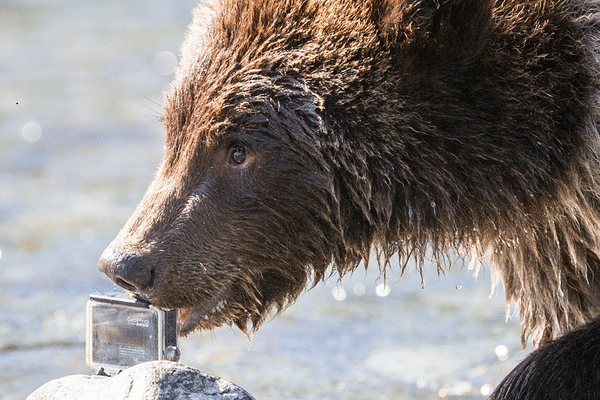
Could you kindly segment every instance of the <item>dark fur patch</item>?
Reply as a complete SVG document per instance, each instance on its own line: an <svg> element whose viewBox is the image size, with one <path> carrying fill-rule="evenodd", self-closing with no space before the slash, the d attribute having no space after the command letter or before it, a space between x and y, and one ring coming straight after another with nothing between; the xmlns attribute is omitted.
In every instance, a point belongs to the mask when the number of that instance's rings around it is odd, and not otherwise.
<svg viewBox="0 0 600 400"><path fill-rule="evenodd" d="M488 400L536 400L559 399L595 400L600 398L600 344L600 320L595 320L540 348L532 353L514 369L497 387Z"/></svg>

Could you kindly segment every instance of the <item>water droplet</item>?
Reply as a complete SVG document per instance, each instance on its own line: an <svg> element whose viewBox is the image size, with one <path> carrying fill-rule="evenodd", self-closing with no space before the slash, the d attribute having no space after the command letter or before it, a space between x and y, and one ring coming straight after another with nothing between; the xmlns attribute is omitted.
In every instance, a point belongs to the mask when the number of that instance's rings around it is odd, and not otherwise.
<svg viewBox="0 0 600 400"><path fill-rule="evenodd" d="M173 73L177 65L177 57L172 53L168 51L162 51L155 56L154 62L154 66L157 72L162 75L169 75Z"/></svg>
<svg viewBox="0 0 600 400"><path fill-rule="evenodd" d="M336 286L332 291L333 296L337 301L341 301L345 300L347 296L346 292L342 287L338 287Z"/></svg>
<svg viewBox="0 0 600 400"><path fill-rule="evenodd" d="M462 288L463 287L459 284L457 284L456 287L457 290L461 290Z"/></svg>
<svg viewBox="0 0 600 400"><path fill-rule="evenodd" d="M366 291L364 284L360 283L358 283L353 286L353 293L358 296L363 296Z"/></svg>
<svg viewBox="0 0 600 400"><path fill-rule="evenodd" d="M375 291L377 295L381 297L385 297L389 295L391 290L389 286L384 283L382 283L377 286Z"/></svg>
<svg viewBox="0 0 600 400"><path fill-rule="evenodd" d="M417 380L417 386L419 389L423 389L427 387L428 385L428 381L425 379L422 378Z"/></svg>
<svg viewBox="0 0 600 400"><path fill-rule="evenodd" d="M503 345L497 345L495 349L495 353L498 358L500 361L504 361L508 358L508 354L509 352L507 346Z"/></svg>
<svg viewBox="0 0 600 400"><path fill-rule="evenodd" d="M28 142L33 143L37 141L41 138L42 134L42 129L38 123L34 122L28 122L22 127L21 132L23 139Z"/></svg>
<svg viewBox="0 0 600 400"><path fill-rule="evenodd" d="M493 387L489 384L485 383L487 384L482 385L480 389L480 391L481 395L486 396L486 397L490 395L492 391Z"/></svg>

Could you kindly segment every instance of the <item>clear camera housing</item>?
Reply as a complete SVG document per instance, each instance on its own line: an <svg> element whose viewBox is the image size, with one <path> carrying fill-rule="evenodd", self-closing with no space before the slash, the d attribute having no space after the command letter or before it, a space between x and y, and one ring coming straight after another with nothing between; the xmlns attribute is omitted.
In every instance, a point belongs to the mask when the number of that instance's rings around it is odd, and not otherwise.
<svg viewBox="0 0 600 400"><path fill-rule="evenodd" d="M124 369L143 362L167 359L173 361L179 361L179 350L177 346L178 329L177 318L177 310L166 311L153 306L149 303L134 297L126 292L115 292L106 294L91 293L87 306L87 325L86 358L87 365L96 373L113 375Z"/></svg>

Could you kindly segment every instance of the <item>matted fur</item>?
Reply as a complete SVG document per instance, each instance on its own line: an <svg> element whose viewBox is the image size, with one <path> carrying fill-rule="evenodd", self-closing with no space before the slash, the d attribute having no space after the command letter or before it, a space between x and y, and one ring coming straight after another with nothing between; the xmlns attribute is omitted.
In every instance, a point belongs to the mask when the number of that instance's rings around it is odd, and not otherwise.
<svg viewBox="0 0 600 400"><path fill-rule="evenodd" d="M599 12L596 0L213 0L195 10L171 92L167 95L164 116L167 133L165 159L137 210L103 256L99 266L117 282L159 306L183 308L184 332L233 322L245 331L250 324L255 330L272 311L278 312L295 300L309 282L323 279L330 264L341 275L356 268L375 249L384 271L392 255L399 255L401 270L411 258L421 267L426 259L438 260L440 269L448 266L451 252L480 261L489 256L494 273L505 284L507 300L519 302L524 342L528 333L536 344L556 337L596 316L600 299L599 139L597 129Z"/></svg>

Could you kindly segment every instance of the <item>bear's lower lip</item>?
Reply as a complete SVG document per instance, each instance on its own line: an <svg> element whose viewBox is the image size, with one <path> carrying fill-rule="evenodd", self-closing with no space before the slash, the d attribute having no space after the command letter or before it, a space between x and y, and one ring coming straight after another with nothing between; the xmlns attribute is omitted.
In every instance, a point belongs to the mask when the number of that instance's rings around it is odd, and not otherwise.
<svg viewBox="0 0 600 400"><path fill-rule="evenodd" d="M198 325L198 321L202 319L198 317L198 314L197 310L192 308L180 308L179 313L180 335L184 336L188 334Z"/></svg>
<svg viewBox="0 0 600 400"><path fill-rule="evenodd" d="M224 308L227 303L225 299L222 299L216 302L216 305L210 308L206 307L179 308L179 313L180 335L185 336L203 325L207 325L207 328L210 328L210 318L220 312Z"/></svg>

